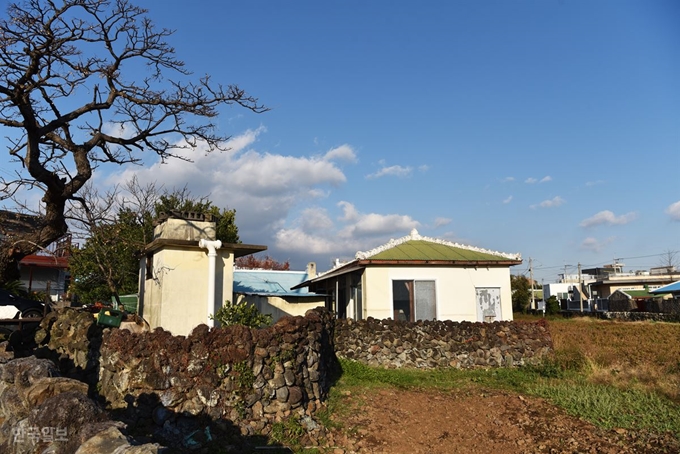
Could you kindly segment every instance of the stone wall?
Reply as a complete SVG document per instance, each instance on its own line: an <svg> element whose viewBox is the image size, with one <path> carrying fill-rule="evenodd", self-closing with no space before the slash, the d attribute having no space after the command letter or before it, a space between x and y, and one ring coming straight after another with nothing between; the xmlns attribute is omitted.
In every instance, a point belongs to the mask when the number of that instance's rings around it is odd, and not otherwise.
<svg viewBox="0 0 680 454"><path fill-rule="evenodd" d="M437 321L399 322L369 318L363 321L337 320L335 330L335 348L337 356L361 362L371 366L391 368L427 368L448 367L463 368L486 367L507 367L538 362L552 350L552 341L545 322L496 322L488 324L467 322Z"/></svg>
<svg viewBox="0 0 680 454"><path fill-rule="evenodd" d="M63 375L85 381L89 386L89 395L99 401L119 420L131 427L142 428L166 446L190 449L203 445L216 433L231 435L268 435L274 423L294 415L313 436L318 427L313 420L314 413L321 408L338 370L336 355L375 366L392 368L477 367L508 367L538 362L551 351L551 338L544 322L497 322L489 324L450 321L409 323L369 319L364 321L336 320L324 308L316 308L302 317L285 317L267 329L251 329L240 326L212 329L202 324L188 336L176 336L159 328L147 334L97 326L93 315L76 309L64 309L50 314L43 320L35 338L39 345L35 356L52 360Z"/></svg>
<svg viewBox="0 0 680 454"><path fill-rule="evenodd" d="M88 381L91 394L98 396L108 408L119 413L122 420L131 425L153 420L163 442L180 432L177 426L183 417L190 416L216 421L228 420L246 436L258 432L266 435L272 423L294 414L303 417L312 415L322 403L331 385L331 375L337 365L332 346L333 318L329 312L320 309L309 311L305 317L285 317L271 327L257 330L238 326L213 329L201 324L188 337L176 336L159 328L150 333L134 333L120 329L103 329L96 325L91 314L73 310L64 310L46 317L35 337L41 345L37 352L40 356L52 359L64 373Z"/></svg>
<svg viewBox="0 0 680 454"><path fill-rule="evenodd" d="M668 313L642 312L614 312L610 311L601 313L601 318L609 320L630 321L650 321L673 322L680 322L680 314Z"/></svg>

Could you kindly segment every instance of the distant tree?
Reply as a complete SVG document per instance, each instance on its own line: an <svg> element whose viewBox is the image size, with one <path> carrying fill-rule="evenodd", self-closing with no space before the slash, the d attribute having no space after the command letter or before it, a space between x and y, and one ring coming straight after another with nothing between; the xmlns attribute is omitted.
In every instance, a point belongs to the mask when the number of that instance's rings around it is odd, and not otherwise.
<svg viewBox="0 0 680 454"><path fill-rule="evenodd" d="M235 260L235 264L238 268L247 269L283 270L290 270L290 265L289 261L279 262L267 255L263 257L259 258L253 255L247 255L249 256L240 257Z"/></svg>
<svg viewBox="0 0 680 454"><path fill-rule="evenodd" d="M115 222L93 226L89 237L82 248L74 251L70 261L70 270L73 280L71 291L79 296L81 300L86 302L103 301L110 301L112 296L116 298L121 294L136 293L138 288L139 252L144 246L146 225L137 222L136 213L129 210L121 210Z"/></svg>
<svg viewBox="0 0 680 454"><path fill-rule="evenodd" d="M82 191L83 204L71 208L67 213L67 217L77 238L84 240L81 248L73 250L69 264L72 280L70 292L77 294L83 302L108 301L113 297L117 299L120 294L137 293L139 261L138 254L153 237L153 226L154 208L159 196L159 190L153 182L142 187L134 177L122 187L116 187L102 195L91 185L87 185Z"/></svg>
<svg viewBox="0 0 680 454"><path fill-rule="evenodd" d="M511 275L511 284L512 296L513 312L527 312L531 299L531 285L529 279L522 275Z"/></svg>
<svg viewBox="0 0 680 454"><path fill-rule="evenodd" d="M5 240L0 246L0 283L17 278L17 265L21 258L49 245L67 232L66 210L72 202L85 202L78 194L91 178L95 169L105 163L121 164L142 162L143 153L157 154L162 160L179 156L178 151L195 148L202 143L208 150L225 149L228 136L216 133L214 120L220 106L237 105L254 112L268 110L236 85L221 86L211 83L209 76L194 79L167 40L173 33L167 29L156 29L143 8L135 6L128 0L26 0L8 4L5 16L0 19L0 126L4 132L10 160L21 163L24 168L11 178L0 174L0 199L13 199L23 189L37 189L43 194L39 225Z"/></svg>
<svg viewBox="0 0 680 454"><path fill-rule="evenodd" d="M153 221L161 212L192 211L219 216L217 220L217 237L226 242L239 243L238 229L234 223L235 210L220 210L205 198L196 199L185 189L162 192L154 183L142 186L134 179L126 183L124 189L116 188L102 196L90 186L84 188L83 195L88 201L79 209L70 210L68 214L73 226L85 240L82 247L74 251L70 261L72 280L72 290L83 302L108 301L113 297L118 300L119 295L138 292L139 254L153 238Z"/></svg>
<svg viewBox="0 0 680 454"><path fill-rule="evenodd" d="M552 294L546 301L545 309L545 313L549 315L554 315L559 313L560 311L560 304L556 296Z"/></svg>

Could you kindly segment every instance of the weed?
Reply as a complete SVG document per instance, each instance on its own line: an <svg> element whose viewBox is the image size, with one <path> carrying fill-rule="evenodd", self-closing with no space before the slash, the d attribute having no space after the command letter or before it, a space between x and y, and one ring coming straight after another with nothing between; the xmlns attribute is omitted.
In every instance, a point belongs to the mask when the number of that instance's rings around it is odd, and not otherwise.
<svg viewBox="0 0 680 454"><path fill-rule="evenodd" d="M298 419L294 417L290 417L280 422L277 422L272 425L272 429L269 437L276 443L292 447L295 451L299 446L301 437L305 434L305 430Z"/></svg>
<svg viewBox="0 0 680 454"><path fill-rule="evenodd" d="M251 389L255 381L255 377L252 369L249 365L247 360L243 360L233 365L232 369L235 374L234 379L235 379L239 389L244 392L246 392Z"/></svg>

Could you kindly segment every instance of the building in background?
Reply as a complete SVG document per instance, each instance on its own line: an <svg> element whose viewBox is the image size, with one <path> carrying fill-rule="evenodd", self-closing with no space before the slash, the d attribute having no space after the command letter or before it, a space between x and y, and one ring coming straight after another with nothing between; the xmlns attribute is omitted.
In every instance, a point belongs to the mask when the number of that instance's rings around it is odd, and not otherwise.
<svg viewBox="0 0 680 454"><path fill-rule="evenodd" d="M422 236L414 229L410 234L366 252L358 252L355 259L347 263L338 263L330 270L298 285L293 289L307 287L310 291L328 295L327 307L335 311L339 318L364 319L368 317L409 321L424 320L480 321L489 322L513 319L509 267L523 263L519 254L507 254Z"/></svg>
<svg viewBox="0 0 680 454"><path fill-rule="evenodd" d="M271 314L274 322L285 316L291 316L304 315L307 310L321 306L325 306L326 295L309 292L306 287L298 288L294 290L292 288L309 279L316 277L316 265L311 261L305 271L252 269L234 269L233 302L245 301L255 306L262 314Z"/></svg>

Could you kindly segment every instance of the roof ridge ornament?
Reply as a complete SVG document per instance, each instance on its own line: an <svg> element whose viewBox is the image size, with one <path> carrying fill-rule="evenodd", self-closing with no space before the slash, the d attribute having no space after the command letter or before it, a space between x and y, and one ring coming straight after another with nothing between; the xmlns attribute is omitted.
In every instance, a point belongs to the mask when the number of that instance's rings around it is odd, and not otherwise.
<svg viewBox="0 0 680 454"><path fill-rule="evenodd" d="M420 235L414 227L409 235L396 239L390 239L388 243L382 245L367 251L358 251L355 255L355 259L366 259L370 257L412 240L420 240L468 250L502 257L513 260L521 260L521 253L506 253L473 246L456 243L446 240L424 236Z"/></svg>

